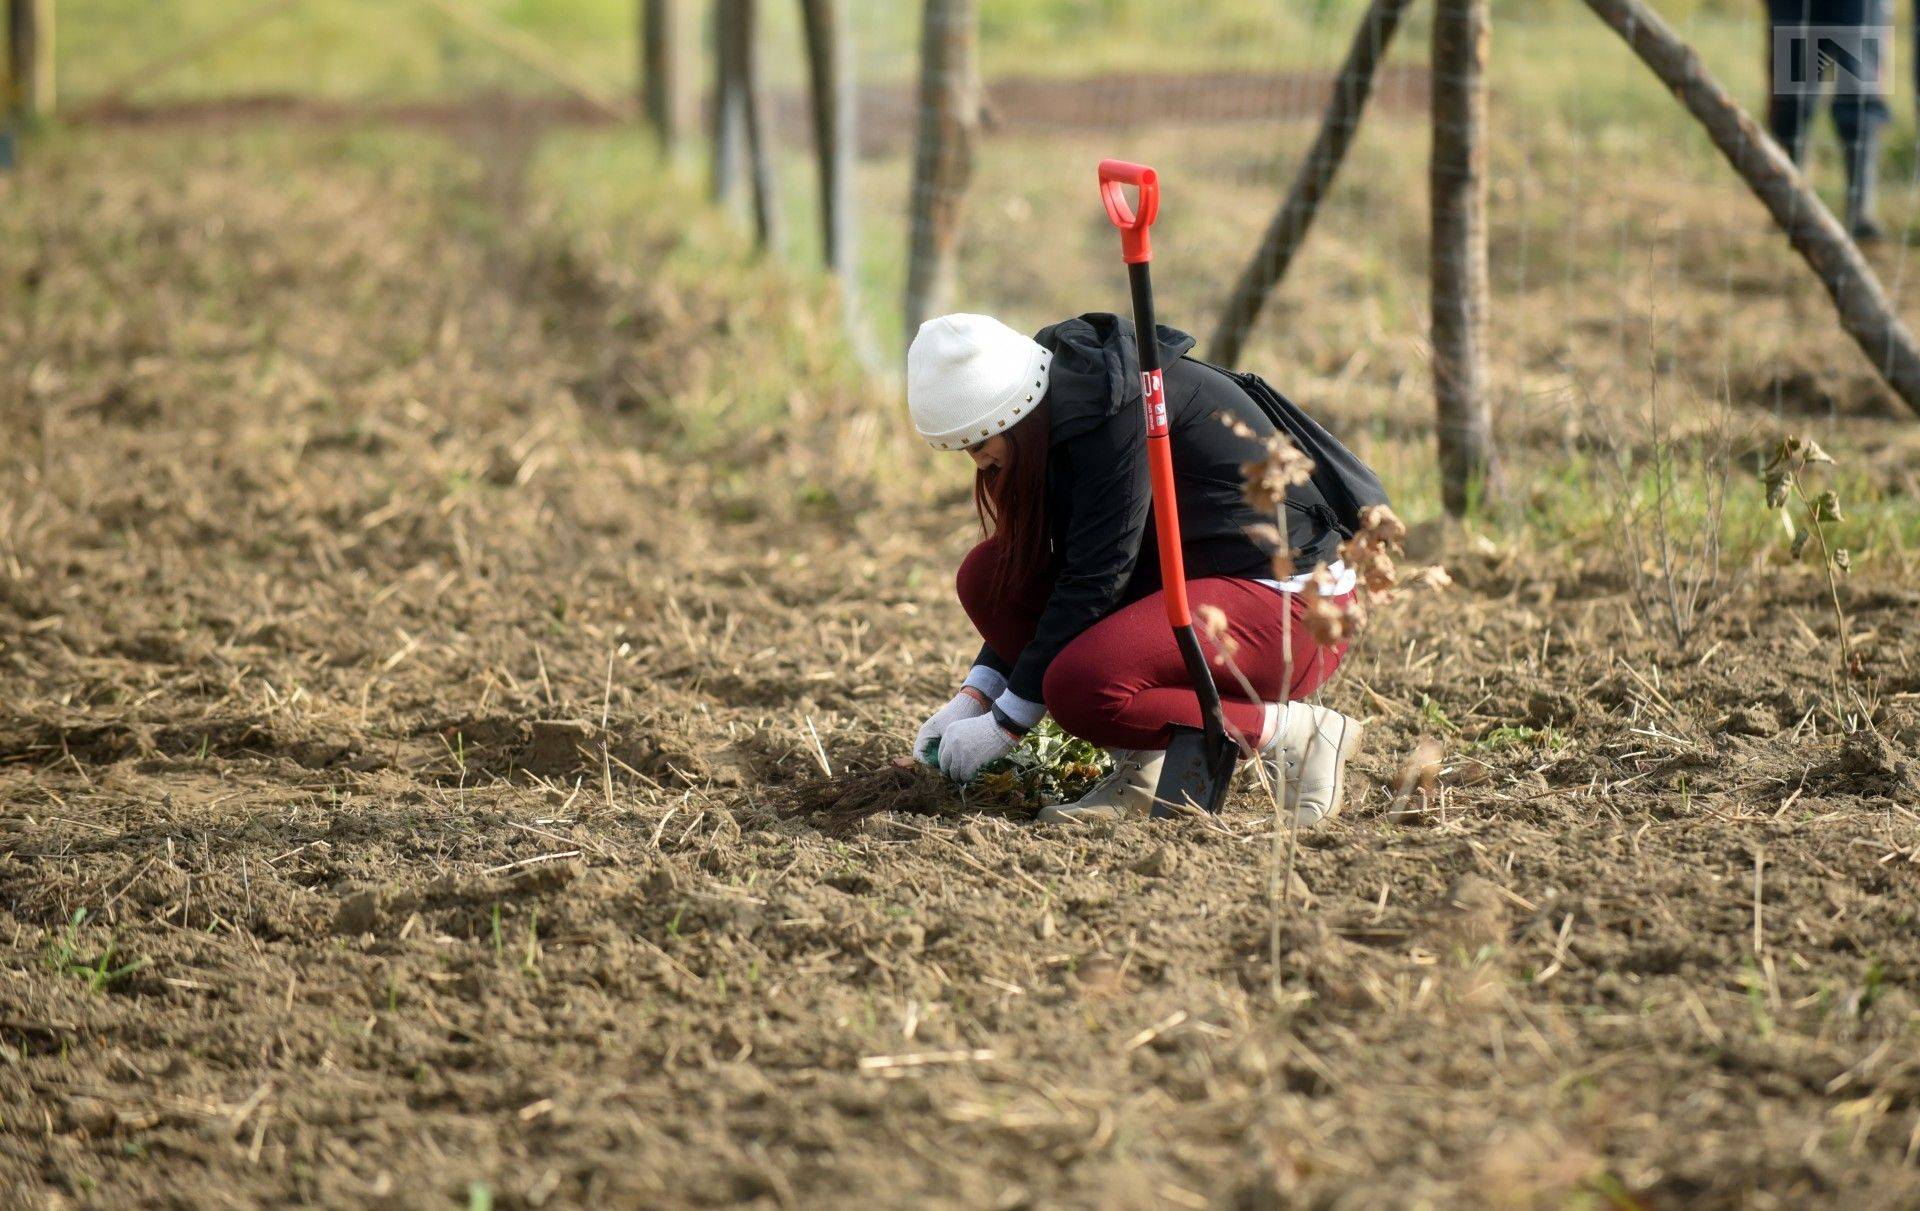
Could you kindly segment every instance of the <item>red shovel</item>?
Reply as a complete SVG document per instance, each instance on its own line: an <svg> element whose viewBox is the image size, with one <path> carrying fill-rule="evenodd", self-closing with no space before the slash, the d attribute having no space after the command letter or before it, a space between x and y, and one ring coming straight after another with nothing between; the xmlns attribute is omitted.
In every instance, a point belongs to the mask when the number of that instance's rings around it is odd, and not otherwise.
<svg viewBox="0 0 1920 1211"><path fill-rule="evenodd" d="M1099 164L1100 193L1108 216L1121 233L1123 256L1128 268L1141 375L1153 509L1166 613L1201 708L1202 728L1174 725L1151 813L1157 817L1173 815L1178 805L1218 813L1230 786L1240 746L1226 737L1218 690L1193 626L1187 594L1170 440L1149 269L1151 257L1149 230L1158 213L1159 189L1154 168L1110 158ZM1137 187L1137 209L1126 201L1125 185Z"/></svg>

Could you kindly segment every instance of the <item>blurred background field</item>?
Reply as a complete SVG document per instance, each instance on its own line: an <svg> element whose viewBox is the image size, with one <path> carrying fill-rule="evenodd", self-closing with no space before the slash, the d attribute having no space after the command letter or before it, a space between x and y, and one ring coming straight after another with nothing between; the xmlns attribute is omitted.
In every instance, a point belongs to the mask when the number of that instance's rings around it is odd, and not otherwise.
<svg viewBox="0 0 1920 1211"><path fill-rule="evenodd" d="M1682 429L1709 413L1742 431L1788 417L1797 426L1855 418L1869 461L1846 472L1867 549L1902 554L1914 545L1913 511L1881 501L1913 491L1904 453L1882 452L1907 426L1876 424L1901 412L1842 334L1819 288L1693 122L1610 31L1570 2L1496 5L1491 60L1491 384L1503 433L1516 441L1515 491L1491 503L1552 534L1580 533L1593 519L1585 445L1645 446L1647 396L1657 383ZM1156 164L1169 180L1157 280L1164 319L1207 339L1224 296L1304 150L1361 7L1350 0L1301 5L989 2L979 18L987 117L966 209L956 306L992 312L1029 329L1076 311L1125 307L1106 226L1087 184L1096 158L1117 153ZM169 121L248 121L265 100L324 104L280 116L339 125L396 116L453 124L499 181L519 181L529 162L551 183L553 204L608 232L637 205L690 205L706 172L701 138L688 138L676 164L688 193L663 204L650 142L638 129L579 113L503 114L505 100L565 102L556 86L423 5L336 0L290 4L178 68L145 80L138 69L231 20L237 6L207 2L154 6L80 1L63 5L57 63L65 102L77 114L110 92L154 138ZM1312 408L1334 414L1391 471L1415 518L1438 509L1419 429L1426 424L1426 10L1415 8L1322 218L1258 328L1244 360ZM845 7L859 92L855 184L860 342L868 368L891 374L899 350L917 20L896 6L859 0ZM783 261L805 280L819 260L797 5L763 5L760 52L779 131ZM551 51L609 99L630 97L635 73L635 6L611 0L475 4ZM1697 3L1661 7L1719 76L1754 107L1764 101L1764 30L1751 4ZM1913 293L1914 107L1899 58L1883 202L1892 235L1872 257L1902 308ZM1843 176L1829 126L1819 123L1811 175L1836 210ZM681 38L693 94L711 84L692 28ZM482 107L461 123L452 110L406 111L405 104L462 98ZM769 415L752 405L729 410L743 420ZM1071 82L1034 97L1036 79Z"/></svg>

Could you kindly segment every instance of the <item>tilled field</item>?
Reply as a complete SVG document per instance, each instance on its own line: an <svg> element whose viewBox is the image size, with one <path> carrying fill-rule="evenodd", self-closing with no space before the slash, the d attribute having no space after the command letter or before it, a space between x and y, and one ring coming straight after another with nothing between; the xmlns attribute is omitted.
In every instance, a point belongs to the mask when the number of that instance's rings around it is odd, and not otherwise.
<svg viewBox="0 0 1920 1211"><path fill-rule="evenodd" d="M1920 1202L1915 858L1920 852L1920 592L1866 567L1842 590L1878 705L1875 729L1842 738L1828 716L1836 637L1823 583L1786 568L1762 572L1682 655L1636 621L1607 551L1530 555L1456 541L1451 596L1411 602L1368 638L1330 697L1373 722L1357 804L1326 830L1279 840L1251 791L1219 820L1046 832L892 762L969 650L948 575L969 534L963 478L900 441L896 400L826 383L797 351L825 320L788 289L669 277L551 223L439 147L294 134L257 144L94 137L0 185L0 1076L0 1193L17 1207L833 1205L1896 1207ZM699 450L680 401L714 396L741 362L794 379L784 421ZM1387 783L1424 736L1447 750L1436 786L1390 810ZM666 256L670 223L641 215L639 249Z"/></svg>

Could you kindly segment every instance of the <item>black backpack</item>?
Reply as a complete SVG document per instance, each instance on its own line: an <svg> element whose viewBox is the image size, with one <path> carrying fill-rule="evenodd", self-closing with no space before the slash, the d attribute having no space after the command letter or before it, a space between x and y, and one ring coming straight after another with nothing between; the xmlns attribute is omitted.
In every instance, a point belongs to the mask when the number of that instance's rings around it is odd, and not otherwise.
<svg viewBox="0 0 1920 1211"><path fill-rule="evenodd" d="M1319 423L1258 375L1200 362L1234 379L1279 429L1288 434L1295 445L1314 462L1311 482L1334 512L1333 523L1345 538L1351 538L1359 528L1361 510L1367 506L1389 504L1389 498L1378 476Z"/></svg>

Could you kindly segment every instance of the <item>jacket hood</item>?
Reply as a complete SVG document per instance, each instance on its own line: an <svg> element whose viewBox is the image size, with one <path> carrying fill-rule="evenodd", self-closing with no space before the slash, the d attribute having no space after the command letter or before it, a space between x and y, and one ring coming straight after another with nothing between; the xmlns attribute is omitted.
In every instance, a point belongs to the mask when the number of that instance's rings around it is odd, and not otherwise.
<svg viewBox="0 0 1920 1211"><path fill-rule="evenodd" d="M1058 443L1095 428L1126 406L1138 406L1142 396L1135 326L1131 320L1113 313L1088 313L1048 326L1035 334L1034 341L1053 353L1047 391L1052 443ZM1164 325L1155 325L1163 367L1191 350L1196 342L1191 335Z"/></svg>

